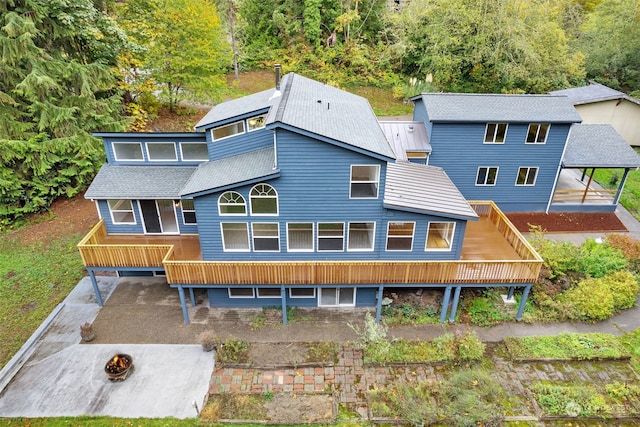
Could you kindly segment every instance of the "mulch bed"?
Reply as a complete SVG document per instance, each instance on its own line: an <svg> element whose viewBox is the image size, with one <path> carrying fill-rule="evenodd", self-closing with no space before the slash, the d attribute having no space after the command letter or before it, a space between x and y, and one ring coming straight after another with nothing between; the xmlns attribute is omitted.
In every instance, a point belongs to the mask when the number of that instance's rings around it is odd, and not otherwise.
<svg viewBox="0 0 640 427"><path fill-rule="evenodd" d="M540 226L543 231L553 233L578 232L627 232L628 230L613 212L609 213L565 213L561 212L545 213L508 213L506 214L509 219L520 232L530 232L530 225Z"/></svg>

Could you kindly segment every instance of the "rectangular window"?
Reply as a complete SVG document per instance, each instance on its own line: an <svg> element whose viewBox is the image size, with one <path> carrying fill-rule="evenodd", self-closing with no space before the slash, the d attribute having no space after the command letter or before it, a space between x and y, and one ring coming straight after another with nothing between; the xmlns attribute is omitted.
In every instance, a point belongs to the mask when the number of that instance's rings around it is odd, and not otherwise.
<svg viewBox="0 0 640 427"><path fill-rule="evenodd" d="M212 136L213 140L218 140L223 139L228 137L245 132L244 127L244 121L240 121L232 123L226 125L215 128L212 129Z"/></svg>
<svg viewBox="0 0 640 427"><path fill-rule="evenodd" d="M281 298L281 289L279 288L257 288L257 297L260 298Z"/></svg>
<svg viewBox="0 0 640 427"><path fill-rule="evenodd" d="M355 298L356 292L355 288L320 288L320 295L319 306L331 307L346 306L355 306Z"/></svg>
<svg viewBox="0 0 640 427"><path fill-rule="evenodd" d="M176 148L174 143L154 142L152 143L150 142L146 144L147 152L148 157L149 161L176 161L177 157Z"/></svg>
<svg viewBox="0 0 640 427"><path fill-rule="evenodd" d="M521 186L533 186L535 185L538 169L537 167L519 167L516 183L516 185Z"/></svg>
<svg viewBox="0 0 640 427"><path fill-rule="evenodd" d="M228 292L229 298L253 298L255 297L254 292L254 288L228 288Z"/></svg>
<svg viewBox="0 0 640 427"><path fill-rule="evenodd" d="M347 251L371 251L374 249L375 233L375 222L353 222L348 224L348 236Z"/></svg>
<svg viewBox="0 0 640 427"><path fill-rule="evenodd" d="M434 251L446 251L451 250L452 246L455 226L455 222L430 222L428 226L426 247L425 250Z"/></svg>
<svg viewBox="0 0 640 427"><path fill-rule="evenodd" d="M209 160L208 149L206 143L191 143L181 142L180 145L181 155L182 161L205 161Z"/></svg>
<svg viewBox="0 0 640 427"><path fill-rule="evenodd" d="M136 224L136 222L131 201L132 200L121 199L116 200L108 200L108 204L113 224L119 225L132 224Z"/></svg>
<svg viewBox="0 0 640 427"><path fill-rule="evenodd" d="M248 223L220 223L222 232L223 251L250 251L249 242Z"/></svg>
<svg viewBox="0 0 640 427"><path fill-rule="evenodd" d="M505 123L487 123L485 132L484 143L487 144L502 144L505 142L507 129L508 125Z"/></svg>
<svg viewBox="0 0 640 427"><path fill-rule="evenodd" d="M289 294L290 298L294 299L295 298L315 298L316 296L316 292L315 288L290 288L289 290Z"/></svg>
<svg viewBox="0 0 640 427"><path fill-rule="evenodd" d="M142 144L138 142L113 142L112 144L115 160L120 161L144 161L142 149Z"/></svg>
<svg viewBox="0 0 640 427"><path fill-rule="evenodd" d="M318 241L317 243L318 251L343 251L344 247L344 223L318 223Z"/></svg>
<svg viewBox="0 0 640 427"><path fill-rule="evenodd" d="M279 223L252 223L252 228L254 251L279 251L280 249Z"/></svg>
<svg viewBox="0 0 640 427"><path fill-rule="evenodd" d="M389 251L411 251L413 242L415 223L413 222L388 222L386 250Z"/></svg>
<svg viewBox="0 0 640 427"><path fill-rule="evenodd" d="M185 199L181 201L182 215L184 224L197 224L194 203L193 199Z"/></svg>
<svg viewBox="0 0 640 427"><path fill-rule="evenodd" d="M423 159L423 160L427 158L427 154L426 152L414 151L406 151L406 155L408 159L412 160L414 159L416 160Z"/></svg>
<svg viewBox="0 0 640 427"><path fill-rule="evenodd" d="M266 114L261 115L257 116L247 119L248 130L251 131L262 128L265 126Z"/></svg>
<svg viewBox="0 0 640 427"><path fill-rule="evenodd" d="M287 223L287 245L288 251L313 251L314 247L313 240L314 242L313 233L313 223Z"/></svg>
<svg viewBox="0 0 640 427"><path fill-rule="evenodd" d="M550 124L533 124L532 122L529 126L525 143L530 144L545 144L547 137Z"/></svg>
<svg viewBox="0 0 640 427"><path fill-rule="evenodd" d="M350 192L350 198L378 198L378 192L380 169L380 165L351 165Z"/></svg>
<svg viewBox="0 0 640 427"><path fill-rule="evenodd" d="M476 184L478 186L494 186L496 183L498 171L498 167L479 167L477 171Z"/></svg>

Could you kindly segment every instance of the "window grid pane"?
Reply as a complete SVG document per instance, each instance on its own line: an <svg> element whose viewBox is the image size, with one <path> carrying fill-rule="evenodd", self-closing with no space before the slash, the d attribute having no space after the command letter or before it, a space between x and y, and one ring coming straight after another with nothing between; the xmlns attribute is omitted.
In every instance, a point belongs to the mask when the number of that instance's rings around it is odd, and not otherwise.
<svg viewBox="0 0 640 427"><path fill-rule="evenodd" d="M276 223L253 223L252 225L254 245L254 251L280 251L279 242L279 225Z"/></svg>
<svg viewBox="0 0 640 427"><path fill-rule="evenodd" d="M288 234L287 238L288 248L291 251L313 251L313 223L289 223L287 226Z"/></svg>
<svg viewBox="0 0 640 427"><path fill-rule="evenodd" d="M322 223L318 225L318 251L343 251L344 247L344 224L340 223Z"/></svg>
<svg viewBox="0 0 640 427"><path fill-rule="evenodd" d="M367 223L349 223L349 229L348 250L373 250L374 246L374 231L375 227L373 222L369 222Z"/></svg>
<svg viewBox="0 0 640 427"><path fill-rule="evenodd" d="M248 225L245 223L221 223L222 231L223 246L225 251L249 251Z"/></svg>
<svg viewBox="0 0 640 427"><path fill-rule="evenodd" d="M409 222L391 222L388 224L387 241L386 250L392 251L397 250L411 251L412 247L415 223Z"/></svg>
<svg viewBox="0 0 640 427"><path fill-rule="evenodd" d="M259 184L252 188L250 193L251 213L258 215L277 215L278 213L277 194L274 188L267 184Z"/></svg>
<svg viewBox="0 0 640 427"><path fill-rule="evenodd" d="M453 239L454 223L448 222L431 222L428 227L426 249L431 250L447 250L451 249Z"/></svg>
<svg viewBox="0 0 640 427"><path fill-rule="evenodd" d="M504 143L506 138L507 124L505 123L488 123L486 127L485 135L484 139L484 143Z"/></svg>
<svg viewBox="0 0 640 427"><path fill-rule="evenodd" d="M379 165L351 165L351 172L350 195L351 198L375 198L378 196L379 174Z"/></svg>
<svg viewBox="0 0 640 427"><path fill-rule="evenodd" d="M208 149L206 143L182 143L180 144L182 155L182 161L205 161L209 159L208 154Z"/></svg>
<svg viewBox="0 0 640 427"><path fill-rule="evenodd" d="M142 151L142 147L140 143L114 143L112 144L116 160L123 161L142 161L144 160Z"/></svg>
<svg viewBox="0 0 640 427"><path fill-rule="evenodd" d="M244 133L244 121L239 121L216 128L215 127L212 131L213 140L217 140L229 137L237 134Z"/></svg>

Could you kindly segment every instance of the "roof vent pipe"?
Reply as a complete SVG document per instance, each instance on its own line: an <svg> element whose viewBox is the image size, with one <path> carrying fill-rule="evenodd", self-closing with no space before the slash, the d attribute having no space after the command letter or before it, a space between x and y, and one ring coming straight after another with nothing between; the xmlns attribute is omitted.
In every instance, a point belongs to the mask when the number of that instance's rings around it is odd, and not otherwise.
<svg viewBox="0 0 640 427"><path fill-rule="evenodd" d="M275 64L275 87L276 91L279 91L280 90L281 70L281 65L279 64Z"/></svg>

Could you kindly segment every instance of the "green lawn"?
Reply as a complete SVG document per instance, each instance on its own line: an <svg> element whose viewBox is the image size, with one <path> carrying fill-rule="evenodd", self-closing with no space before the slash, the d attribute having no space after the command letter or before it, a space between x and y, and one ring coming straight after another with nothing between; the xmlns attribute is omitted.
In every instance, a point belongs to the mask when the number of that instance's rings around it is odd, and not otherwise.
<svg viewBox="0 0 640 427"><path fill-rule="evenodd" d="M640 171L633 170L629 172L620 200L620 204L626 208L636 219L640 220ZM624 173L624 169L596 169L594 179L605 188L612 189L616 189Z"/></svg>

